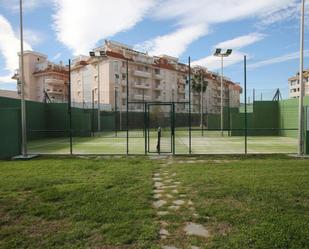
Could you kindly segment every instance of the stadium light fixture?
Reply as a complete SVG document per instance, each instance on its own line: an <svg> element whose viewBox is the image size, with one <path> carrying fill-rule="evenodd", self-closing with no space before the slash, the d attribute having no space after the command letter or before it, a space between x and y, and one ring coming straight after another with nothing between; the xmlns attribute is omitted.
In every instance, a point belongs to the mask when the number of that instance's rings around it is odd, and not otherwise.
<svg viewBox="0 0 309 249"><path fill-rule="evenodd" d="M221 53L221 49L219 48L217 48L214 54L214 56L219 56Z"/></svg>
<svg viewBox="0 0 309 249"><path fill-rule="evenodd" d="M221 115L221 136L223 136L223 58L226 57L227 57L232 54L232 49L227 49L223 54L221 48L216 48L214 55L214 56L222 58L221 59L221 89L220 93L221 97L221 111L220 109Z"/></svg>

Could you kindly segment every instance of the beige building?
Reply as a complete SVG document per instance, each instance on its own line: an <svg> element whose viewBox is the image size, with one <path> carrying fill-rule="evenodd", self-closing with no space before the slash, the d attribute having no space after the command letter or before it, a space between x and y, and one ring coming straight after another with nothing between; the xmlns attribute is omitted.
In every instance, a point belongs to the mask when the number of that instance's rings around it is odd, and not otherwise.
<svg viewBox="0 0 309 249"><path fill-rule="evenodd" d="M105 45L93 51L104 51L106 55L99 58L94 58L86 56L77 56L72 62L71 80L72 84L72 100L74 106L82 107L90 107L94 103L97 107L99 95L102 109L117 110L125 110L126 106L126 61L128 61L129 91L129 102L151 101L162 102L185 102L189 100L187 78L189 69L187 65L178 62L178 58L171 57L166 55L158 56L150 56L144 53L136 51L126 45L110 41L105 41ZM203 106L204 112L215 113L220 113L221 98L220 77L215 73L209 71L205 68L198 67L199 70L203 69L204 75L208 82L207 90L203 95ZM223 92L224 106L239 107L240 103L240 94L242 90L240 86L225 78ZM197 113L200 109L201 97L200 93L192 92L192 111ZM141 104L130 104L130 111L143 111L143 105ZM175 111L187 111L180 104ZM193 74L198 68L192 68Z"/></svg>
<svg viewBox="0 0 309 249"><path fill-rule="evenodd" d="M290 78L289 78L288 82L289 86L289 98L299 98L300 94L299 73L296 74L296 75ZM304 70L304 74L305 90L305 96L309 96L309 69L305 69L307 70Z"/></svg>
<svg viewBox="0 0 309 249"><path fill-rule="evenodd" d="M0 97L13 98L18 99L20 98L17 91L7 90L0 90Z"/></svg>
<svg viewBox="0 0 309 249"><path fill-rule="evenodd" d="M68 67L64 66L60 63L61 64L56 64L49 61L48 60L46 55L37 52L29 51L24 51L24 75L25 83L24 87L25 93L25 98L28 100L43 102L63 102L67 101L67 97L68 93L67 89L69 76ZM12 78L17 80L17 90L19 94L20 92L19 70L17 70Z"/></svg>

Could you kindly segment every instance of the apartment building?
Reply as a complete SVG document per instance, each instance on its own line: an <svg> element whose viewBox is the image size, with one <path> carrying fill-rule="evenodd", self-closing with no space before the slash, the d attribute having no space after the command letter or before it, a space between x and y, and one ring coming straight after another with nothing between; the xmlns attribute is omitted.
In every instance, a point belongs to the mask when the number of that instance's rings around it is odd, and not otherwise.
<svg viewBox="0 0 309 249"><path fill-rule="evenodd" d="M72 100L75 106L80 106L89 107L94 103L96 107L99 102L102 108L113 110L125 110L127 93L126 84L126 64L128 60L129 98L130 102L154 101L159 102L186 102L189 100L188 73L188 66L179 62L177 58L165 55L157 56L149 56L148 54L137 51L126 45L112 41L105 41L104 46L98 48L93 51L104 51L104 56L97 58L86 56L79 56L73 59L71 72L72 92ZM221 104L221 88L220 76L201 67L196 67L192 69L192 75L198 70L202 70L204 75L208 82L207 90L202 96L203 100L202 102L200 93L196 92L191 93L192 112L198 112L203 101L203 111L211 113L219 113ZM224 78L223 91L224 106L239 107L240 103L240 95L242 90L240 86L229 79ZM143 104L130 104L130 111L143 111ZM179 105L177 111L188 111Z"/></svg>
<svg viewBox="0 0 309 249"><path fill-rule="evenodd" d="M299 71L296 75L288 79L289 89L289 98L299 98L300 94L300 90ZM304 70L303 74L305 86L305 96L309 96L309 69L305 69L307 70Z"/></svg>
<svg viewBox="0 0 309 249"><path fill-rule="evenodd" d="M0 88L0 97L4 97L9 98L19 99L20 98L17 91L7 90L1 90Z"/></svg>
<svg viewBox="0 0 309 249"><path fill-rule="evenodd" d="M45 102L63 102L67 101L68 91L67 89L69 77L69 71L67 66L62 65L62 63L58 64L53 63L49 61L46 55L37 52L31 51L24 51L24 78L25 82L24 87L25 99L34 101ZM17 80L17 90L20 95L19 69L17 70L12 78ZM20 60L20 53L19 58Z"/></svg>

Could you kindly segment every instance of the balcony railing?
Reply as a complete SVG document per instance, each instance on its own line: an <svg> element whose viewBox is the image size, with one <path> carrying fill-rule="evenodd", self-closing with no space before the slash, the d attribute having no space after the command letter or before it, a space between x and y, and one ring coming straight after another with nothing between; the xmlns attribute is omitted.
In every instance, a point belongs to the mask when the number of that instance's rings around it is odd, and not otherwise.
<svg viewBox="0 0 309 249"><path fill-rule="evenodd" d="M149 78L151 77L151 73L137 70L134 70L133 75L138 77Z"/></svg>
<svg viewBox="0 0 309 249"><path fill-rule="evenodd" d="M135 101L136 100L149 100L147 101L151 100L151 96L148 95L136 94L134 96Z"/></svg>
<svg viewBox="0 0 309 249"><path fill-rule="evenodd" d="M64 80L58 79L46 79L45 82L46 84L57 85L64 85L65 81L64 83Z"/></svg>
<svg viewBox="0 0 309 249"><path fill-rule="evenodd" d="M135 83L134 86L136 88L146 89L150 89L151 88L150 84L143 84Z"/></svg>

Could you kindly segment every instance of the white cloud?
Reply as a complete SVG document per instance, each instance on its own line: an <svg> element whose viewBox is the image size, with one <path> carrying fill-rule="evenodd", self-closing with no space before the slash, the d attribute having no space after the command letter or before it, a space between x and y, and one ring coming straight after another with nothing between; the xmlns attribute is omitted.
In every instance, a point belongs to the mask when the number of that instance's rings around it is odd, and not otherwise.
<svg viewBox="0 0 309 249"><path fill-rule="evenodd" d="M260 0L256 1L240 0L193 0L189 1L185 0L167 0L161 2L154 15L157 19L171 19L182 25L187 25L199 23L205 23L209 24L220 23L233 20L238 20L250 17L256 17L258 18L264 15L264 13L277 11L286 8L286 6L297 1L295 0Z"/></svg>
<svg viewBox="0 0 309 249"><path fill-rule="evenodd" d="M62 55L62 53L58 52L57 54L53 56L52 60L55 61L59 59Z"/></svg>
<svg viewBox="0 0 309 249"><path fill-rule="evenodd" d="M285 62L291 60L299 59L300 54L298 53L300 52L292 52L294 53L290 53L277 57L276 57L261 61L248 65L248 68L257 68L269 65L274 64ZM309 50L305 50L304 53L304 57L309 57Z"/></svg>
<svg viewBox="0 0 309 249"><path fill-rule="evenodd" d="M225 41L221 42L217 44L213 47L213 51L216 48L221 48L225 49L229 48L234 49L232 53L229 57L224 58L224 66L227 67L238 63L243 61L244 57L245 54L242 52L238 50L245 47L246 47L259 41L260 41L265 38L265 35L260 33L253 33L241 36ZM212 55L207 56L207 57L197 60L192 63L194 65L200 65L206 67L210 70L215 70L220 68L221 66L221 61L219 57L216 57Z"/></svg>
<svg viewBox="0 0 309 249"><path fill-rule="evenodd" d="M299 20L300 16L300 8L301 6L300 1L293 1L285 6L284 7L280 9L276 9L272 11L269 11L263 14L259 23L258 22L258 27L262 27L270 25L276 23L288 20ZM305 1L305 16L306 24L309 25L309 19L308 21L309 15L309 10L308 12L309 5L309 1Z"/></svg>
<svg viewBox="0 0 309 249"><path fill-rule="evenodd" d="M207 33L209 29L203 25L196 25L180 28L174 32L166 35L156 37L156 38L144 42L135 46L135 49L145 51L152 55L158 55L165 54L176 57L180 56L187 48L191 43Z"/></svg>
<svg viewBox="0 0 309 249"><path fill-rule="evenodd" d="M260 33L253 33L246 35L237 37L233 39L222 42L217 44L216 46L217 48L228 49L228 48L235 49L239 49L246 46L250 45L259 41L265 38L265 35Z"/></svg>
<svg viewBox="0 0 309 249"><path fill-rule="evenodd" d="M24 29L24 40L28 42L28 43L33 45L34 46L39 44L43 42L45 38L43 33L35 30L29 29Z"/></svg>
<svg viewBox="0 0 309 249"><path fill-rule="evenodd" d="M112 36L120 32L125 31L135 26L144 16L151 7L155 4L155 0L115 0L111 1L93 0L54 0L56 12L54 16L54 27L56 31L58 40L64 44L74 52L74 54L85 53L92 49L99 40Z"/></svg>
<svg viewBox="0 0 309 249"><path fill-rule="evenodd" d="M213 24L253 17L259 18L263 13L278 10L295 1L296 0L261 0L257 1L239 0L219 0L215 1L211 0L193 0L189 1L185 0L167 0L160 2L153 12L153 17L160 20L173 20L179 26L177 30L169 34L156 37L137 45L137 48L145 48L149 50L151 54L166 53L175 56L180 56L192 42L207 34L208 32L208 28ZM238 49L243 46L246 46L256 42L264 38L264 35L257 33L251 33L251 34L227 41L218 45L223 48L228 47Z"/></svg>
<svg viewBox="0 0 309 249"><path fill-rule="evenodd" d="M211 55L204 58L192 62L192 65L197 65L206 67L210 70L216 70L220 68L221 68L221 59L212 55ZM229 57L224 58L224 66L225 68L232 65L236 64L243 61L244 59L244 53L238 51L234 51Z"/></svg>
<svg viewBox="0 0 309 249"><path fill-rule="evenodd" d="M1 14L0 16L0 53L1 55L4 59L5 63L5 67L4 69L8 71L8 75L2 76L0 76L0 82L5 82L6 83L11 82L10 77L14 71L14 70L18 68L18 58L17 54L20 50L20 40L15 34L11 25L6 18L4 18ZM24 46L25 50L32 50L31 46L27 43L25 41Z"/></svg>

